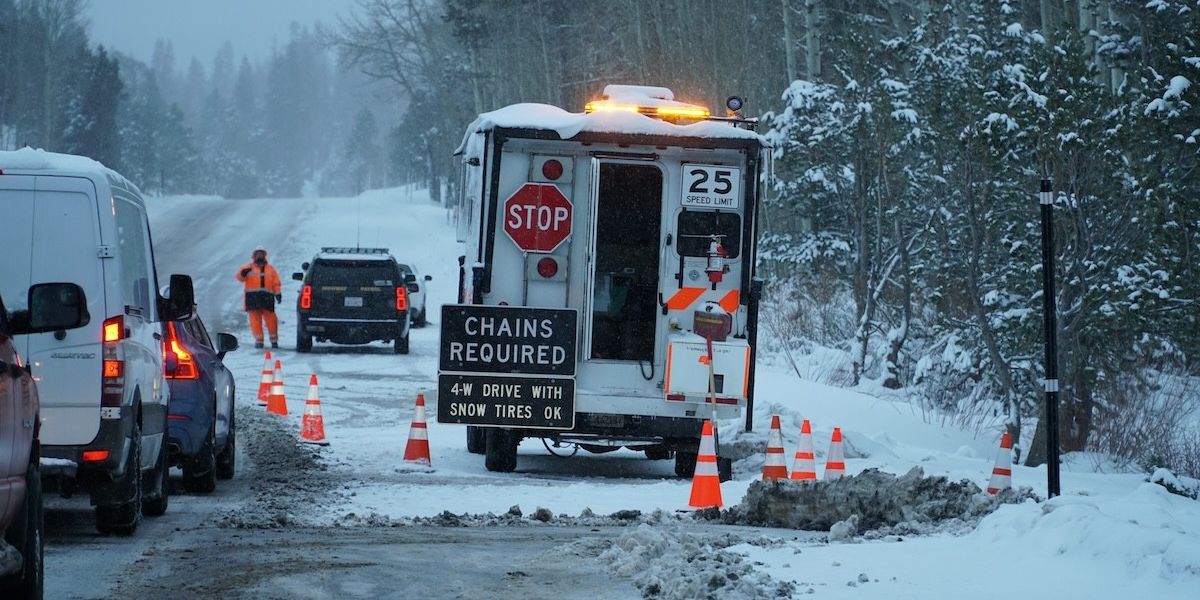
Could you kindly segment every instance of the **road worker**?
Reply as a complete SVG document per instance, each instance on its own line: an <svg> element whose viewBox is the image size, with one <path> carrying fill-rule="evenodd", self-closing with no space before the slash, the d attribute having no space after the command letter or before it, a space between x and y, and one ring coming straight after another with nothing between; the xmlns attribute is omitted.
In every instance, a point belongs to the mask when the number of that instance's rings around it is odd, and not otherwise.
<svg viewBox="0 0 1200 600"><path fill-rule="evenodd" d="M263 247L256 247L251 255L252 261L243 265L237 273L237 280L244 283L244 309L248 314L251 330L255 340L255 348L264 348L263 321L265 321L272 348L278 348L278 322L275 312L275 304L282 301L280 277L275 269L267 261L267 252Z"/></svg>

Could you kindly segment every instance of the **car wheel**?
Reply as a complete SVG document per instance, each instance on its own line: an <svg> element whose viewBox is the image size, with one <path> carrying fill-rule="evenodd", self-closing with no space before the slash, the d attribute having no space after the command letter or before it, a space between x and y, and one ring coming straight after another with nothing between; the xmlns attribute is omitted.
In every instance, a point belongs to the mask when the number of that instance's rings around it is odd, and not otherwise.
<svg viewBox="0 0 1200 600"><path fill-rule="evenodd" d="M397 337L394 341L394 352L397 354L403 354L405 355L409 354L409 335L407 331L403 337Z"/></svg>
<svg viewBox="0 0 1200 600"><path fill-rule="evenodd" d="M31 451L31 456L26 475L26 491L21 511L6 533L6 541L21 552L24 563L23 569L0 580L0 596L39 600L43 599L44 575L44 531L43 506L38 447L36 441Z"/></svg>
<svg viewBox="0 0 1200 600"><path fill-rule="evenodd" d="M305 323L302 320L297 323L296 350L303 353L311 352L313 344L313 337L305 332Z"/></svg>
<svg viewBox="0 0 1200 600"><path fill-rule="evenodd" d="M214 433L211 427L207 437L196 456L183 465L183 483L184 489L191 493L206 494L213 492L216 487L216 459L214 451Z"/></svg>
<svg viewBox="0 0 1200 600"><path fill-rule="evenodd" d="M123 536L133 535L141 522L142 507L141 448L142 444L140 422L135 418L132 434L131 449L128 463L125 470L126 485L130 490L128 498L121 502L96 504L95 513L97 530L101 533Z"/></svg>
<svg viewBox="0 0 1200 600"><path fill-rule="evenodd" d="M486 429L468 425L466 428L467 446L468 453L483 455L485 452L485 437Z"/></svg>
<svg viewBox="0 0 1200 600"><path fill-rule="evenodd" d="M159 457L154 469L150 475L150 482L156 490L155 494L143 501L142 511L144 515L153 517L162 516L167 511L169 503L169 494L170 482L167 445L165 441L160 447Z"/></svg>
<svg viewBox="0 0 1200 600"><path fill-rule="evenodd" d="M517 433L504 429L490 428L486 430L485 445L485 466L489 472L511 472L515 470L517 463L517 449L520 439Z"/></svg>
<svg viewBox="0 0 1200 600"><path fill-rule="evenodd" d="M676 451L675 455L674 470L677 476L683 478L692 478L695 473L697 458L697 452L692 452Z"/></svg>
<svg viewBox="0 0 1200 600"><path fill-rule="evenodd" d="M225 480L233 479L235 473L236 453L236 422L234 414L231 412L230 419L229 430L226 443L224 447L216 459L216 474L218 479Z"/></svg>

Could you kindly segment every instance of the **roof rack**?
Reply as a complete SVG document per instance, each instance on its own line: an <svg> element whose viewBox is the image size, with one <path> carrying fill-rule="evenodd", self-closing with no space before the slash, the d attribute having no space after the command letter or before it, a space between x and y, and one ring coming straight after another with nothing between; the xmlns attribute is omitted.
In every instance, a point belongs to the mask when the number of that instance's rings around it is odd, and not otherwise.
<svg viewBox="0 0 1200 600"><path fill-rule="evenodd" d="M389 255L389 249L385 248L370 248L348 247L321 247L321 253L332 254L366 254Z"/></svg>

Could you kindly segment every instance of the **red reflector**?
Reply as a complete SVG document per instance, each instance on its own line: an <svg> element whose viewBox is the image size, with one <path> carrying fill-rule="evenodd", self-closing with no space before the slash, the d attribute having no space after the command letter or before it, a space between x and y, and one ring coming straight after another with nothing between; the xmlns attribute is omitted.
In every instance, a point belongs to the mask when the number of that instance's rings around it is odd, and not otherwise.
<svg viewBox="0 0 1200 600"><path fill-rule="evenodd" d="M311 292L312 294L312 285L303 285L300 301L300 308L303 310L311 309L312 301Z"/></svg>
<svg viewBox="0 0 1200 600"><path fill-rule="evenodd" d="M84 462L99 462L107 460L110 454L109 450L88 450L83 452L81 457Z"/></svg>
<svg viewBox="0 0 1200 600"><path fill-rule="evenodd" d="M542 174L546 179L553 180L558 180L563 175L564 169L562 164L559 160L551 159L546 161L542 165Z"/></svg>
<svg viewBox="0 0 1200 600"><path fill-rule="evenodd" d="M123 361L107 359L103 361L103 378L108 379L123 378Z"/></svg>
<svg viewBox="0 0 1200 600"><path fill-rule="evenodd" d="M169 414L168 416L168 420L191 420L191 417L187 415L183 415Z"/></svg>
<svg viewBox="0 0 1200 600"><path fill-rule="evenodd" d="M681 402L686 400L686 396L682 394L669 394L666 396L666 400L671 401Z"/></svg>
<svg viewBox="0 0 1200 600"><path fill-rule="evenodd" d="M544 278L552 278L558 273L558 263L554 258L546 257L539 260L537 264L537 270L540 276Z"/></svg>
<svg viewBox="0 0 1200 600"><path fill-rule="evenodd" d="M123 316L116 316L105 320L103 324L103 342L115 342L124 338L124 329Z"/></svg>

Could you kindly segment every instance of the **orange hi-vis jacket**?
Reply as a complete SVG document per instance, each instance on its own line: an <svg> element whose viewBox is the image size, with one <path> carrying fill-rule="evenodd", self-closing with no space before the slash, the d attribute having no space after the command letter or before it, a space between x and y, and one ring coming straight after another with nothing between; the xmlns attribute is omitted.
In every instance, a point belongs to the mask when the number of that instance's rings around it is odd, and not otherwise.
<svg viewBox="0 0 1200 600"><path fill-rule="evenodd" d="M269 263L260 269L253 261L242 265L237 272L237 279L244 284L245 299L247 307L255 305L250 296L260 294L270 297L262 299L266 305L273 305L273 297L281 293L281 280L276 270ZM247 268L251 270L246 276L242 276L241 272Z"/></svg>

